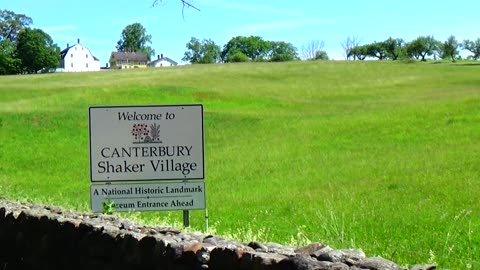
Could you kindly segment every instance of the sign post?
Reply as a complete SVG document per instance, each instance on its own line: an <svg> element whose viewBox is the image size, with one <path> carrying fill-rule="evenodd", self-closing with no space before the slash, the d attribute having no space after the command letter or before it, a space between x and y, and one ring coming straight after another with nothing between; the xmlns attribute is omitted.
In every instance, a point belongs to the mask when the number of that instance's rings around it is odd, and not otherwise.
<svg viewBox="0 0 480 270"><path fill-rule="evenodd" d="M190 221L189 210L183 210L183 221L184 227L189 227L190 225Z"/></svg>
<svg viewBox="0 0 480 270"><path fill-rule="evenodd" d="M205 173L204 150L203 105L197 104L193 105L143 106L101 106L89 108L90 166L91 194L91 207L94 212L101 212L103 203L111 202L115 211L184 210L184 225L189 226L188 210L205 209Z"/></svg>

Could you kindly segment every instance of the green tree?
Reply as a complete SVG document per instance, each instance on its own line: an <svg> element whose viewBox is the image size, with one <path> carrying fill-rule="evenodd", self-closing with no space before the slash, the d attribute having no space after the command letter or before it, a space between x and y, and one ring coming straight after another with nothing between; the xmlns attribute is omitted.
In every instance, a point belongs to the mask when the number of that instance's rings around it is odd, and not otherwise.
<svg viewBox="0 0 480 270"><path fill-rule="evenodd" d="M25 15L21 14L17 14L11 11L7 10L0 10L0 75L14 74L18 74L20 72L21 60L17 58L15 54L17 38L20 31L32 23L32 19Z"/></svg>
<svg viewBox="0 0 480 270"><path fill-rule="evenodd" d="M329 58L327 52L323 50L320 50L316 52L315 56L315 60L329 60Z"/></svg>
<svg viewBox="0 0 480 270"><path fill-rule="evenodd" d="M271 54L270 61L274 62L278 62L289 61L299 60L297 50L291 43L283 42L285 41L281 41L277 42L271 42Z"/></svg>
<svg viewBox="0 0 480 270"><path fill-rule="evenodd" d="M21 14L17 14L11 11L7 10L0 10L0 40L9 39L12 43L16 42L17 37L21 30L29 26L33 22L31 18L25 15Z"/></svg>
<svg viewBox="0 0 480 270"><path fill-rule="evenodd" d="M210 39L205 39L201 41L193 36L190 41L186 45L187 50L184 54L183 61L188 62L192 64L207 64L216 63L220 61L221 57L221 49L215 42Z"/></svg>
<svg viewBox="0 0 480 270"><path fill-rule="evenodd" d="M250 59L244 53L240 51L237 51L233 53L229 53L227 57L224 61L227 62L231 63L246 62L250 61Z"/></svg>
<svg viewBox="0 0 480 270"><path fill-rule="evenodd" d="M265 59L268 55L271 49L271 44L267 41L263 40L261 37L257 36L243 37L245 36L238 36L231 39L224 47L222 53L222 57L223 61L228 62L232 60L239 59L244 59L242 54L246 56L249 60L253 61L257 61Z"/></svg>
<svg viewBox="0 0 480 270"><path fill-rule="evenodd" d="M470 57L476 60L480 58L480 38L476 38L478 39L476 41L466 40L463 41L462 46L464 49L469 51L474 54L471 56Z"/></svg>
<svg viewBox="0 0 480 270"><path fill-rule="evenodd" d="M404 40L400 38L394 39L390 37L382 43L386 52L386 56L391 59L393 60L397 60L401 55L403 51L404 41Z"/></svg>
<svg viewBox="0 0 480 270"><path fill-rule="evenodd" d="M6 75L17 74L20 72L20 68L21 60L15 57L15 53L16 47L14 43L13 43L8 39L4 39L0 41L0 75Z"/></svg>
<svg viewBox="0 0 480 270"><path fill-rule="evenodd" d="M25 28L18 34L17 43L16 54L21 61L20 67L23 72L36 73L39 71L49 71L59 66L60 60L60 48L54 43L49 35L40 29L35 29Z"/></svg>
<svg viewBox="0 0 480 270"><path fill-rule="evenodd" d="M125 27L122 32L120 40L117 43L116 47L118 51L131 51L140 52L144 54L149 60L155 55L155 51L149 46L147 44L151 44L151 35L148 35L146 29L139 23L134 23Z"/></svg>
<svg viewBox="0 0 480 270"><path fill-rule="evenodd" d="M439 55L442 59L449 58L454 62L456 57L459 55L459 44L455 37L452 34L444 43L440 43L438 46Z"/></svg>
<svg viewBox="0 0 480 270"><path fill-rule="evenodd" d="M192 37L190 41L186 44L186 48L188 49L184 54L184 58L183 56L182 61L189 62L193 64L200 63L200 61L202 57L202 44L200 40L194 37Z"/></svg>
<svg viewBox="0 0 480 270"><path fill-rule="evenodd" d="M360 60L364 60L368 55L368 49L367 45L360 45L352 47L348 50L346 58L349 59L351 58Z"/></svg>
<svg viewBox="0 0 480 270"><path fill-rule="evenodd" d="M432 55L437 51L439 42L432 37L434 36L421 36L406 45L406 50L409 57L414 57L417 59L421 59L421 61L426 61L426 56L430 56Z"/></svg>
<svg viewBox="0 0 480 270"><path fill-rule="evenodd" d="M373 42L375 43L365 45L366 49L366 53L368 57L369 56L377 58L380 60L384 60L387 56L387 51L384 42Z"/></svg>

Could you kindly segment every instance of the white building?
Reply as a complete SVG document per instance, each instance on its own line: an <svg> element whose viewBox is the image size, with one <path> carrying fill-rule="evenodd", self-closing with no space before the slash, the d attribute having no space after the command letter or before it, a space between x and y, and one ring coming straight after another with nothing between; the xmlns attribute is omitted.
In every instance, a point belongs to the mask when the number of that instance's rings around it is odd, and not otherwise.
<svg viewBox="0 0 480 270"><path fill-rule="evenodd" d="M148 65L150 67L166 67L175 66L179 64L167 57L164 57L162 53L161 55L158 55L156 60L149 62Z"/></svg>
<svg viewBox="0 0 480 270"><path fill-rule="evenodd" d="M78 39L76 44L70 47L67 43L67 48L61 51L61 59L60 68L56 71L69 72L97 71L100 71L100 63L99 59L92 55L89 49L84 46L80 44L80 39Z"/></svg>

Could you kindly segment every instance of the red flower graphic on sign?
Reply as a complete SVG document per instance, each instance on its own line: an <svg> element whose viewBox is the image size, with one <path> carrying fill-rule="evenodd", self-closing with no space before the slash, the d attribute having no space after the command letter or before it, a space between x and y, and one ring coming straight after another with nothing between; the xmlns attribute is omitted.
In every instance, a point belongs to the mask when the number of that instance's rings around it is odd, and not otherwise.
<svg viewBox="0 0 480 270"><path fill-rule="evenodd" d="M147 124L134 124L132 130L132 134L134 137L136 142L140 143L143 142L148 135L149 133L149 131L147 127Z"/></svg>
<svg viewBox="0 0 480 270"><path fill-rule="evenodd" d="M131 133L134 137L134 143L162 143L162 141L160 141L160 125L155 123L151 125L150 126L150 130L147 124L143 123L140 124L135 124L133 125Z"/></svg>

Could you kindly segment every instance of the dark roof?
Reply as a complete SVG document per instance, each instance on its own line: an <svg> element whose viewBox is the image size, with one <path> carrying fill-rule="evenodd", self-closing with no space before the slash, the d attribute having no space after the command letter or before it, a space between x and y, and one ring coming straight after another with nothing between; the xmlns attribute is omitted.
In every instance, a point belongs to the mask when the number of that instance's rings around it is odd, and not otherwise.
<svg viewBox="0 0 480 270"><path fill-rule="evenodd" d="M61 58L62 59L64 59L70 48L71 48L77 45L78 44L73 44L75 45L69 46L60 52ZM93 57L95 61L100 61L99 59L92 54L92 58ZM85 47L86 49L90 51L89 49Z"/></svg>
<svg viewBox="0 0 480 270"><path fill-rule="evenodd" d="M111 60L112 58L115 60L120 60L139 61L148 61L148 59L143 53L131 52L112 52L111 56Z"/></svg>
<svg viewBox="0 0 480 270"><path fill-rule="evenodd" d="M64 59L66 54L67 54L69 49L73 47L74 45L70 46L69 46L65 49L60 52L61 56L61 59Z"/></svg>
<svg viewBox="0 0 480 270"><path fill-rule="evenodd" d="M174 65L178 65L178 63L171 59L167 57L162 57L164 58L160 58L150 62L151 64L156 63L162 61L167 61L173 64Z"/></svg>

